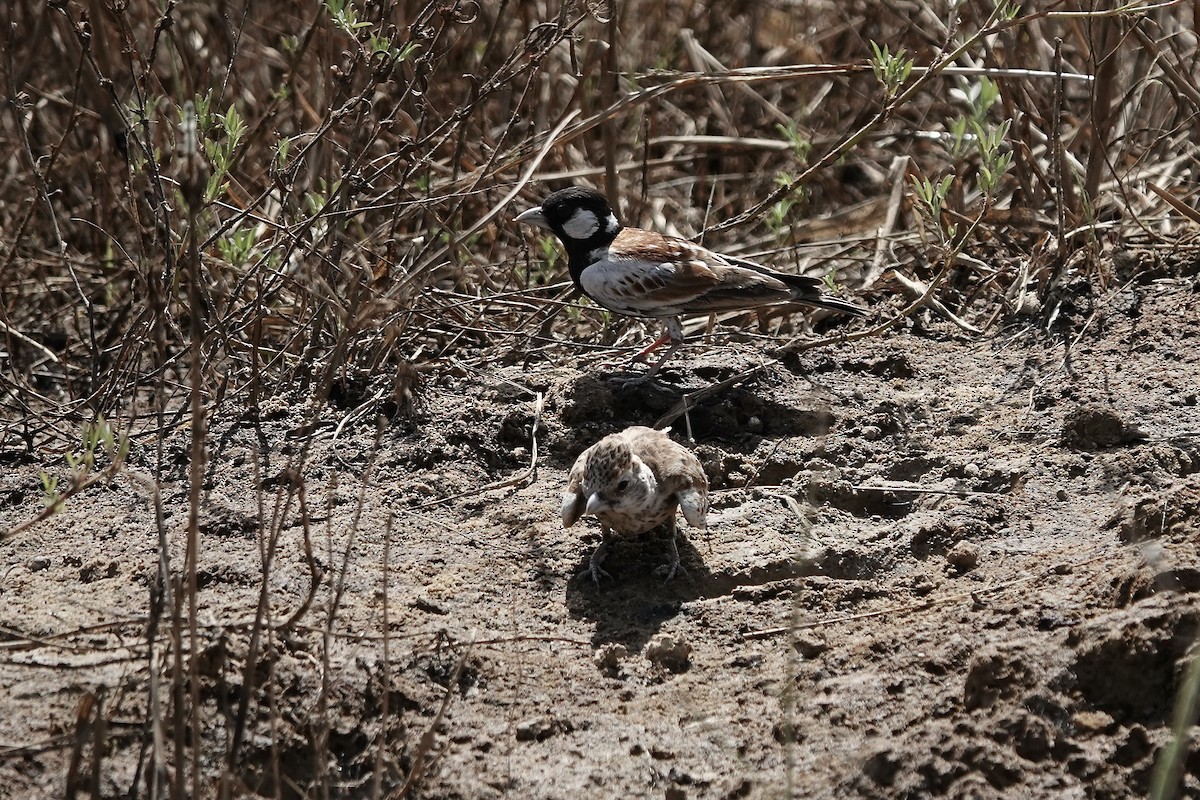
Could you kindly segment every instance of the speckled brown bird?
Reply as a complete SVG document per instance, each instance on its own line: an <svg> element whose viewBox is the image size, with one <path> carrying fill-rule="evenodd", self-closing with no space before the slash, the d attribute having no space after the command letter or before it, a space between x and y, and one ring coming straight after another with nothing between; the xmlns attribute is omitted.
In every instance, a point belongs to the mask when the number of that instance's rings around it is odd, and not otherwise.
<svg viewBox="0 0 1200 800"><path fill-rule="evenodd" d="M858 316L866 313L862 307L822 293L820 279L779 272L751 261L718 253L686 240L638 228L622 227L604 194L586 187L571 187L550 194L541 205L518 214L516 221L549 229L560 239L568 255L568 271L576 287L601 307L623 315L665 319L665 333L633 359L641 360L658 347L669 342L669 348L640 380L651 378L685 341L679 315L747 309L773 304L798 303Z"/></svg>
<svg viewBox="0 0 1200 800"><path fill-rule="evenodd" d="M676 508L681 509L686 520L692 527L705 528L708 505L708 482L699 460L689 449L675 442L664 432L642 426L634 426L604 438L583 452L572 466L562 501L563 527L570 527L584 515L594 515L601 525L602 541L590 558L588 568L580 575L590 575L597 585L601 576L610 577L601 567L613 535L632 536L647 532L664 523L668 523L670 536L670 560L659 570L669 581L681 567L677 544Z"/></svg>

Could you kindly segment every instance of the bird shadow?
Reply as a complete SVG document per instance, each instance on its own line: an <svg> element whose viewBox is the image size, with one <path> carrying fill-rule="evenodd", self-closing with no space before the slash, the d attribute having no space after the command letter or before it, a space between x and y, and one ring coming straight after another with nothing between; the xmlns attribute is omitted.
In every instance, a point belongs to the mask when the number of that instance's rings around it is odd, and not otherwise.
<svg viewBox="0 0 1200 800"><path fill-rule="evenodd" d="M793 385L799 379L782 369L768 369L739 383L721 385L729 379L723 372L711 371L712 382L697 381L695 372L688 383L670 386L654 382L629 386L591 375L582 375L568 387L562 412L562 420L580 445L585 446L601 436L629 425L638 424L665 429L673 425L678 432L695 440L738 441L747 437L823 436L830 431L835 420L828 397L822 392L798 393ZM583 447L564 448L564 453L577 452ZM796 396L808 398L797 403Z"/></svg>
<svg viewBox="0 0 1200 800"><path fill-rule="evenodd" d="M664 527L638 537L613 538L603 567L612 577L602 577L597 585L586 572L592 550L588 549L574 569L566 587L566 605L572 617L590 622L595 627L590 641L596 648L609 643L623 644L630 653L639 652L667 621L679 614L685 602L710 596L715 579L696 547L685 537L680 537L677 543L681 561L678 573L669 582L655 572L669 557L669 548Z"/></svg>

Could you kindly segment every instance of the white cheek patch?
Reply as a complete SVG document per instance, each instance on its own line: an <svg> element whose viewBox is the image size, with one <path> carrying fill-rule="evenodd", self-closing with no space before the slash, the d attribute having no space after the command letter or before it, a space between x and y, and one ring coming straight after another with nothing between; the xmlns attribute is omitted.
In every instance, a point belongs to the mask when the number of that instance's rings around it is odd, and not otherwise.
<svg viewBox="0 0 1200 800"><path fill-rule="evenodd" d="M591 211L579 209L563 225L563 231L570 238L576 240L586 240L592 237L600 228L600 222L596 215Z"/></svg>

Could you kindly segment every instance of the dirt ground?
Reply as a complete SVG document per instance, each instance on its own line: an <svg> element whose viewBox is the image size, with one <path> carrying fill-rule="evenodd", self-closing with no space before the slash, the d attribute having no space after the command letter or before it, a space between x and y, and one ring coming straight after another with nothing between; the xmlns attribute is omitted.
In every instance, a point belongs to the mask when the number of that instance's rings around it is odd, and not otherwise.
<svg viewBox="0 0 1200 800"><path fill-rule="evenodd" d="M204 787L223 767L243 701L250 709L234 770L244 792L280 797L398 795L412 775L415 795L440 798L1143 797L1169 734L1177 684L1200 630L1200 282L1193 262L1169 274L1115 275L1109 294L1065 291L1059 310L1013 319L980 340L925 312L885 336L771 359L769 338L722 336L687 347L659 387L624 387L567 342L552 357L501 352L487 371L450 361L428 372L415 410L378 427L356 397L325 411L315 436L305 437L305 397L283 395L255 416L225 401L212 424L199 567ZM156 439L137 434L127 471L71 501L63 512L0 546L0 797L65 797L72 772L115 799L146 780L147 700L172 667L161 643L151 657L145 628L159 552L149 485ZM594 521L564 531L557 514L567 468L588 443L631 424L656 424L683 396L762 364L754 376L703 397L672 428L682 442L689 426L714 491L708 531L681 528L684 575L665 585L653 573L667 553L655 535L617 544L605 562L613 581L574 580L599 538ZM39 470L63 471L63 462L6 452L0 476L0 531L38 513L42 496ZM171 480L162 490L172 559L183 562L189 432L175 420L164 445ZM1200 746L1192 737L1182 794L1200 798ZM265 574L269 623L260 639L253 634Z"/></svg>

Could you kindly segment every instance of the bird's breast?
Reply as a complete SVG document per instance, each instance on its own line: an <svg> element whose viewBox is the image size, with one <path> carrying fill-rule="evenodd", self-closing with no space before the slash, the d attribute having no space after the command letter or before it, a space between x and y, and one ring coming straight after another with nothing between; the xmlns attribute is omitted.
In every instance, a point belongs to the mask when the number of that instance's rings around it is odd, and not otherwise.
<svg viewBox="0 0 1200 800"><path fill-rule="evenodd" d="M657 503L651 507L628 511L622 511L612 510L601 512L596 515L601 522L620 535L632 536L644 533L653 529L667 521L675 512L675 504L672 500L669 504Z"/></svg>
<svg viewBox="0 0 1200 800"><path fill-rule="evenodd" d="M579 287L596 303L609 310L623 315L646 317L671 317L682 313L682 308L673 302L670 290L674 272L673 265L668 263L654 263L637 259L618 259L610 257L608 249L592 253L593 260L580 272Z"/></svg>

